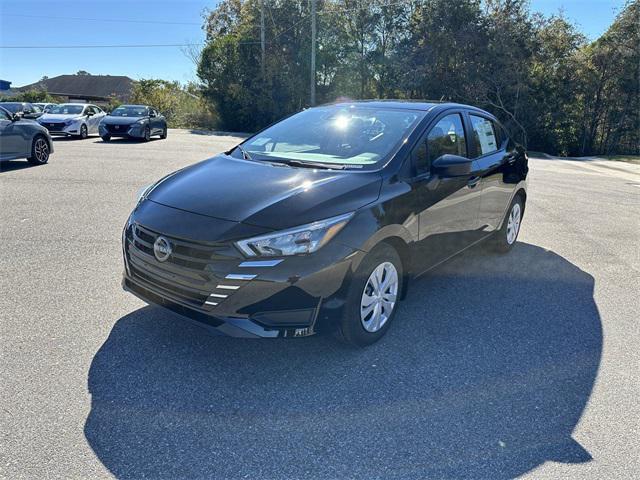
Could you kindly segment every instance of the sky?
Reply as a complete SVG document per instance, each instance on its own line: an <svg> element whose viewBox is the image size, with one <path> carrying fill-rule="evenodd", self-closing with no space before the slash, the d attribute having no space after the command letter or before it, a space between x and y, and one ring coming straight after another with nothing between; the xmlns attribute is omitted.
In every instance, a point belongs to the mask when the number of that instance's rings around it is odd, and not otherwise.
<svg viewBox="0 0 640 480"><path fill-rule="evenodd" d="M0 47L17 46L34 46L176 44L201 43L205 38L201 28L204 9L216 7L217 0L0 0ZM153 48L15 49L0 48L0 79L11 81L15 87L36 82L45 75L50 77L85 70L92 74L126 75L134 79L147 78L160 78L185 82L196 79L195 66L180 47L157 47ZM541 12L546 15L556 14L562 9L566 17L577 25L588 38L594 40L604 33L624 4L626 0L530 0L532 10Z"/></svg>

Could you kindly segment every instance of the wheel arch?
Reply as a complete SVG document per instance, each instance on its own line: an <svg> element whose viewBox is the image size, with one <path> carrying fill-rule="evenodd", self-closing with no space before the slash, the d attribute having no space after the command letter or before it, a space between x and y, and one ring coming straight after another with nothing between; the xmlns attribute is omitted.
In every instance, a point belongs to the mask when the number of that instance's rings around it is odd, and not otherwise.
<svg viewBox="0 0 640 480"><path fill-rule="evenodd" d="M411 267L412 263L412 252L411 248L404 239L398 236L391 236L382 240L378 245L384 243L390 245L398 254L402 263L403 276L402 283L402 288L400 294L400 299L406 298L407 293L410 280L412 276L412 271Z"/></svg>

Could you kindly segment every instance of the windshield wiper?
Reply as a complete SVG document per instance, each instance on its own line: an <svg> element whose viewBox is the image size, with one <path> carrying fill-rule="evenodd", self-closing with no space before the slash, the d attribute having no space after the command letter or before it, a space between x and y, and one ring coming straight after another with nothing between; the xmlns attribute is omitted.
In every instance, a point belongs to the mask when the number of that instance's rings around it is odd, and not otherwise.
<svg viewBox="0 0 640 480"><path fill-rule="evenodd" d="M346 165L329 163L315 162L310 162L298 160L278 160L278 162L287 163L285 164L298 167L309 168L334 169L338 170L342 170L346 168Z"/></svg>

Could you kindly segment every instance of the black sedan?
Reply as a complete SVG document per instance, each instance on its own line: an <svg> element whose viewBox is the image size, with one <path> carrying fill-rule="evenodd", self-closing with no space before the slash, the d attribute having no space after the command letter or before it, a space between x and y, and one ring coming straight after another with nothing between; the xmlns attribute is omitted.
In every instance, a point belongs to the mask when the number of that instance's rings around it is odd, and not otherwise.
<svg viewBox="0 0 640 480"><path fill-rule="evenodd" d="M1 102L0 105L6 110L13 114L25 119L30 119L34 120L38 118L43 115L43 111L37 106L28 102Z"/></svg>
<svg viewBox="0 0 640 480"><path fill-rule="evenodd" d="M144 190L123 231L124 288L147 301L161 305L230 335L265 337L299 337L330 330L346 342L362 347L380 339L389 327L412 279L480 241L500 252L508 252L516 242L527 199L526 181L528 160L524 150L512 142L496 118L484 111L467 105L370 101L338 104L308 109L265 129L228 152L170 174Z"/></svg>
<svg viewBox="0 0 640 480"><path fill-rule="evenodd" d="M103 141L108 141L113 137L139 138L145 141L149 141L151 137L157 135L163 139L167 138L167 123L165 117L152 107L143 105L121 105L113 110L110 114L104 117L99 126L99 133Z"/></svg>

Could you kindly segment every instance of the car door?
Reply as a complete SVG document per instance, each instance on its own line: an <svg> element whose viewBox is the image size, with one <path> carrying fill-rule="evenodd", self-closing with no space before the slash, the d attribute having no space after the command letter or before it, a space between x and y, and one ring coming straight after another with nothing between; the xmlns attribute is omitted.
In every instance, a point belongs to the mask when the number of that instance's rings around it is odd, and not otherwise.
<svg viewBox="0 0 640 480"><path fill-rule="evenodd" d="M155 109L151 108L150 108L149 112L150 118L150 126L152 134L156 134L160 132L161 128L161 121L157 111Z"/></svg>
<svg viewBox="0 0 640 480"><path fill-rule="evenodd" d="M86 107L85 113L89 115L86 120L88 131L90 133L97 133L97 122L99 122L98 113L97 108L92 105Z"/></svg>
<svg viewBox="0 0 640 480"><path fill-rule="evenodd" d="M468 123L474 159L477 164L481 181L481 196L479 216L480 227L485 231L492 231L499 228L500 224L511 199L515 185L505 181L505 175L514 158L511 152L507 152L508 139L502 128L498 125L496 121L488 116L474 112L468 112Z"/></svg>
<svg viewBox="0 0 640 480"><path fill-rule="evenodd" d="M99 126L101 122L106 115L106 112L99 107L98 107L94 105L93 107L95 111L95 116L94 114L95 120L95 132L98 133Z"/></svg>
<svg viewBox="0 0 640 480"><path fill-rule="evenodd" d="M20 133L9 114L2 109L0 109L0 160L14 158L19 154L22 149L21 147L22 141Z"/></svg>
<svg viewBox="0 0 640 480"><path fill-rule="evenodd" d="M478 188L479 179L475 175L473 165L468 175L448 177L436 173L433 163L445 155L451 155L468 158L468 145L462 111L448 111L439 116L412 152L412 159L415 175L413 180L414 186L419 192L420 199L418 255L421 270L425 270L467 247L479 238L478 225L479 202L480 192Z"/></svg>

